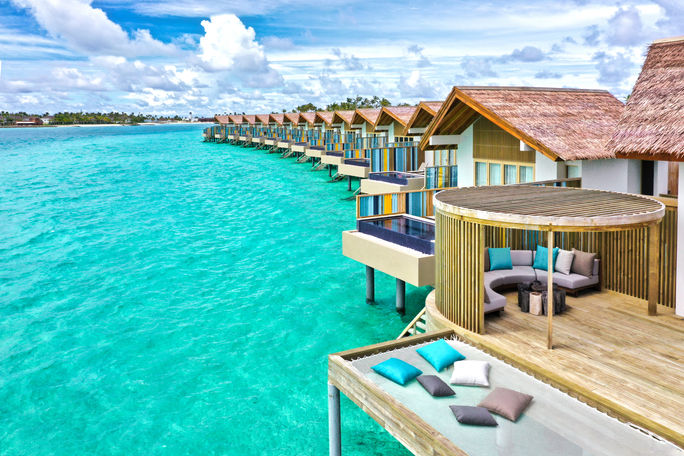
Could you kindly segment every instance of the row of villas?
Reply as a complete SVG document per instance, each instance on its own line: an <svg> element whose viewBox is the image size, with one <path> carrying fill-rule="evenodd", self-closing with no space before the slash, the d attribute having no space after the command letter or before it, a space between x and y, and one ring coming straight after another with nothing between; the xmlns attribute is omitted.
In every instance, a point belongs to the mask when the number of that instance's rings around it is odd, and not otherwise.
<svg viewBox="0 0 684 456"><path fill-rule="evenodd" d="M340 392L352 400L415 454L565 454L572 455L647 454L680 455L684 446L684 355L684 221L678 212L676 197L684 175L678 163L684 156L684 37L654 42L627 106L607 91L560 88L508 87L455 87L443 102L422 102L417 106L348 111L216 117L219 125L205 131L205 140L238 144L280 153L329 172L332 180L360 180L356 200L357 229L343 232L343 254L366 267L366 301L375 302L375 271L396 277L396 307L403 313L407 282L418 287L433 286L422 309L395 340L329 355L330 455L341 455ZM471 359L489 362L491 387L505 387L536 396L520 420L497 419L497 428L460 427L443 401L433 399L415 382L400 386L376 373L373 364L397 358L447 382L457 365L437 373L415 350L443 339ZM561 273L550 254L545 270L537 262L537 253L555 251L556 246L572 255L573 268ZM511 267L493 268L492 249L510 248ZM544 302L543 317L527 312L531 292L541 292ZM462 405L476 405L485 396L466 388L456 390Z"/></svg>

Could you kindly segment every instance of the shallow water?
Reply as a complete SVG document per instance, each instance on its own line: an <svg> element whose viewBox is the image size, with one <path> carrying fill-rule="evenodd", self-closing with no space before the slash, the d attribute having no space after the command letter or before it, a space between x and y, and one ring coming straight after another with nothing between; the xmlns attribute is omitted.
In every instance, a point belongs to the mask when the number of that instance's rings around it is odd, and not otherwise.
<svg viewBox="0 0 684 456"><path fill-rule="evenodd" d="M420 307L428 290L407 286L407 315L401 319L394 311L394 281L383 274L376 274L376 306L365 305L364 267L341 256L341 230L354 227L355 203L340 199L348 195L345 183L327 184L327 172L309 172L308 166L251 149L201 142L200 126L119 127L0 130L0 443L1 455L148 454L213 454L266 455L327 453L327 353L394 338ZM342 408L344 455L409 454L392 437L346 399Z"/></svg>

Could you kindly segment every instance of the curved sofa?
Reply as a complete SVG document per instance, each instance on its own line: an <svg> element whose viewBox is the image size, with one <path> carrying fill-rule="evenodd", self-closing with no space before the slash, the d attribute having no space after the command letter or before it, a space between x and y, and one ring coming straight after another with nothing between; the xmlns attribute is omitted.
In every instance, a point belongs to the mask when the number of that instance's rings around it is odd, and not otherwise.
<svg viewBox="0 0 684 456"><path fill-rule="evenodd" d="M547 284L547 271L532 268L536 252L527 250L511 250L512 269L489 270L489 263L488 250L485 250L485 268L484 279L485 297L484 308L485 314L502 310L506 304L506 297L494 291L498 288L515 285L519 283L537 281ZM554 284L571 292L594 286L598 287L600 283L599 276L599 260L595 259L593 267L592 275L588 277L577 273L564 274L557 271L553 273Z"/></svg>

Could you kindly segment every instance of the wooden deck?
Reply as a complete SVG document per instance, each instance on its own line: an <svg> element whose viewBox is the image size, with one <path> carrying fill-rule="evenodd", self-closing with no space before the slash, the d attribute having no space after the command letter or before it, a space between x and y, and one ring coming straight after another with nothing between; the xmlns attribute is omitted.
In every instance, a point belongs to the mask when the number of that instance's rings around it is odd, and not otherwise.
<svg viewBox="0 0 684 456"><path fill-rule="evenodd" d="M509 302L502 316L487 316L484 334L476 334L449 323L435 308L433 291L427 300L429 329L452 328L467 340L490 353L565 391L590 405L626 421L631 422L662 436L684 448L684 321L675 316L672 309L659 306L657 317L647 317L645 301L612 292L604 291L581 294L579 298L567 297L568 310L561 315L554 316L554 350L546 349L546 317L520 312L515 291L506 295Z"/></svg>

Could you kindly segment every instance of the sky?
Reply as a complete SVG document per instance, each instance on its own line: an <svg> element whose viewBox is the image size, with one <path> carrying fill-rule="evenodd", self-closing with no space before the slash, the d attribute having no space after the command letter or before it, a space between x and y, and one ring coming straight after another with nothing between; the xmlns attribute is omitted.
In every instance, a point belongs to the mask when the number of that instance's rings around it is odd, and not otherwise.
<svg viewBox="0 0 684 456"><path fill-rule="evenodd" d="M387 97L394 104L444 99L453 85L503 85L607 89L622 100L628 95L638 75L649 43L655 39L684 35L684 0L599 1L579 0L552 1L516 0L407 1L331 0L0 0L0 110L33 112L86 111L120 111L153 114L210 115L234 112L259 113L277 112L310 102L320 107L355 95Z"/></svg>

